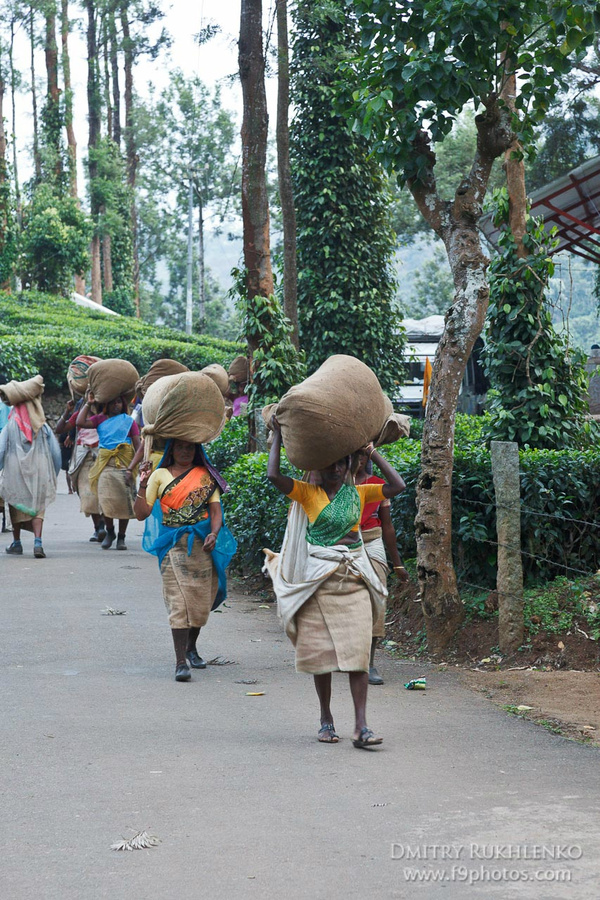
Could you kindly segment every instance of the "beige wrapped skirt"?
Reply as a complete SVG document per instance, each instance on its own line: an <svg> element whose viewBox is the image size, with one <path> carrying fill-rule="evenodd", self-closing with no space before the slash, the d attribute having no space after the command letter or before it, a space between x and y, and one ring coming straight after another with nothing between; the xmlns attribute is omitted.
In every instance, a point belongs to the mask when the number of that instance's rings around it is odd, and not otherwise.
<svg viewBox="0 0 600 900"><path fill-rule="evenodd" d="M164 601L169 615L169 624L172 629L195 627L203 627L207 621L218 590L218 578L210 553L204 551L202 540L194 540L191 555L187 556L188 535L183 535L178 542L165 556L161 568Z"/></svg>
<svg viewBox="0 0 600 900"><path fill-rule="evenodd" d="M98 482L98 500L101 513L107 517L117 519L131 519L135 518L133 507L135 500L135 483L128 485L126 479L126 471L124 467L117 468L111 459L100 474Z"/></svg>
<svg viewBox="0 0 600 900"><path fill-rule="evenodd" d="M33 523L33 517L23 511L17 509L9 504L9 510L11 522L14 525L19 525L24 530L33 532L32 521ZM45 515L45 510L41 510L36 513L35 518L44 519Z"/></svg>
<svg viewBox="0 0 600 900"><path fill-rule="evenodd" d="M366 550L374 569L382 584L386 585L390 569L386 563L369 553L369 544L377 540L382 538L382 530L380 526L361 533ZM373 623L372 637L381 637L385 637L385 622L386 610L385 605L380 611Z"/></svg>
<svg viewBox="0 0 600 900"><path fill-rule="evenodd" d="M92 489L90 485L89 476L90 471L95 461L95 454L90 452L81 466L78 470L76 488L80 501L80 512L84 514L88 517L92 515L100 514L99 497Z"/></svg>
<svg viewBox="0 0 600 900"><path fill-rule="evenodd" d="M343 562L338 568L301 607L296 615L297 634L295 643L296 657L296 671L314 674L321 674L337 671L368 671L373 621L372 605L369 592L362 578L348 571Z"/></svg>

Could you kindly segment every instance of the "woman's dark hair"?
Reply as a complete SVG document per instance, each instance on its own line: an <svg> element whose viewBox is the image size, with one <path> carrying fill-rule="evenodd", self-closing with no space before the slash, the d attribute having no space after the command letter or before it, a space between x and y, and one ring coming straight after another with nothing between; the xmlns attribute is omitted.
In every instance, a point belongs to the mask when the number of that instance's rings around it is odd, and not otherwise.
<svg viewBox="0 0 600 900"><path fill-rule="evenodd" d="M111 404L120 399L122 403L123 412L127 413L128 408L129 404L127 399L124 395L120 395L112 400L105 403L100 406L101 412L106 415L108 415L108 410Z"/></svg>
<svg viewBox="0 0 600 900"><path fill-rule="evenodd" d="M198 466L205 465L206 462L202 445L198 443L195 446L195 451L193 461L193 466ZM173 448L174 440L172 440L168 449L164 457L163 465L164 469L170 467L174 462Z"/></svg>

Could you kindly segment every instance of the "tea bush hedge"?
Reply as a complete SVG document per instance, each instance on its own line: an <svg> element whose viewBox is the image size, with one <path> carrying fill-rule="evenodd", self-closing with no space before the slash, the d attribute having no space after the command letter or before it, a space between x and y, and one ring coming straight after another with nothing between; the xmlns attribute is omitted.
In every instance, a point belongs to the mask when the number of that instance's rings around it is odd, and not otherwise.
<svg viewBox="0 0 600 900"><path fill-rule="evenodd" d="M162 357L172 357L195 371L215 361L227 367L232 359L245 349L243 345L205 336L188 335L171 329L147 324L136 319L113 316L80 307L67 299L31 291L15 295L0 293L0 373L8 378L25 379L40 372L44 377L47 389L64 388L67 367L74 357L82 353L107 358L124 358L134 365L143 375L155 360Z"/></svg>
<svg viewBox="0 0 600 900"><path fill-rule="evenodd" d="M600 450L525 451L520 452L521 510L521 542L526 582L545 581L561 575L573 578L597 571L600 566L600 524L596 517L600 503ZM463 422L457 433L470 436L455 451L453 487L453 550L456 569L461 587L493 587L495 583L497 555L495 503L489 448L469 440L475 425ZM233 491L226 499L230 525L239 543L238 562L246 568L262 565L262 546L280 549L289 502L273 489L266 478L267 454L242 455L225 473ZM392 501L392 515L402 555L407 559L416 556L414 521L416 509L416 486L420 469L420 441L406 438L385 449L385 455L401 473L407 485L406 491Z"/></svg>

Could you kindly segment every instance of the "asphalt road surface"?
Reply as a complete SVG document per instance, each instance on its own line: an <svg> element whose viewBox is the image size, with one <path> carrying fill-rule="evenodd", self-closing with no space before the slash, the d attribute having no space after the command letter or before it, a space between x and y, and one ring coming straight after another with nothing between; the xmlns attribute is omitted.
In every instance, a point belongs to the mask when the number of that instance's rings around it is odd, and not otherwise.
<svg viewBox="0 0 600 900"><path fill-rule="evenodd" d="M141 525L131 522L126 553L90 544L91 524L78 513L78 500L63 493L48 511L43 535L47 560L33 560L31 535L24 535L24 556L6 557L9 534L0 537L0 584L2 627L0 698L1 766L0 895L4 900L189 900L282 897L286 900L365 898L596 900L600 890L599 750L570 742L504 713L459 685L452 673L425 669L420 663L378 659L386 685L369 690L369 724L386 738L380 751L359 751L351 745L352 708L346 675L334 675L333 709L341 742L335 746L317 743L318 707L310 676L295 674L292 648L281 629L274 607L237 591L209 622L198 645L203 657L232 661L194 673L192 683L175 683L173 653L156 560L140 551ZM110 845L143 829L161 840L154 849L113 852ZM427 691L407 692L402 683L426 674ZM126 615L103 615L107 608L126 610Z"/></svg>

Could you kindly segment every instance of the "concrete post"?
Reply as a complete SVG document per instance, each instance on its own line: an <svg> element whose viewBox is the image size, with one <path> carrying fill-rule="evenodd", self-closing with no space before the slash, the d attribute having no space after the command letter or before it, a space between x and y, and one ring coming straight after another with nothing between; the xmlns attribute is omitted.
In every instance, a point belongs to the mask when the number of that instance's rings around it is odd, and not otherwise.
<svg viewBox="0 0 600 900"><path fill-rule="evenodd" d="M267 444L267 432L265 424L262 417L262 410L259 409L250 414L254 416L255 430L255 440L256 444L254 448L255 452L267 452L268 449Z"/></svg>
<svg viewBox="0 0 600 900"><path fill-rule="evenodd" d="M499 613L499 643L500 651L505 654L514 652L523 642L524 636L523 591L523 577L521 551L520 490L518 444L511 442L491 441L492 472L496 500L498 547L497 586Z"/></svg>

